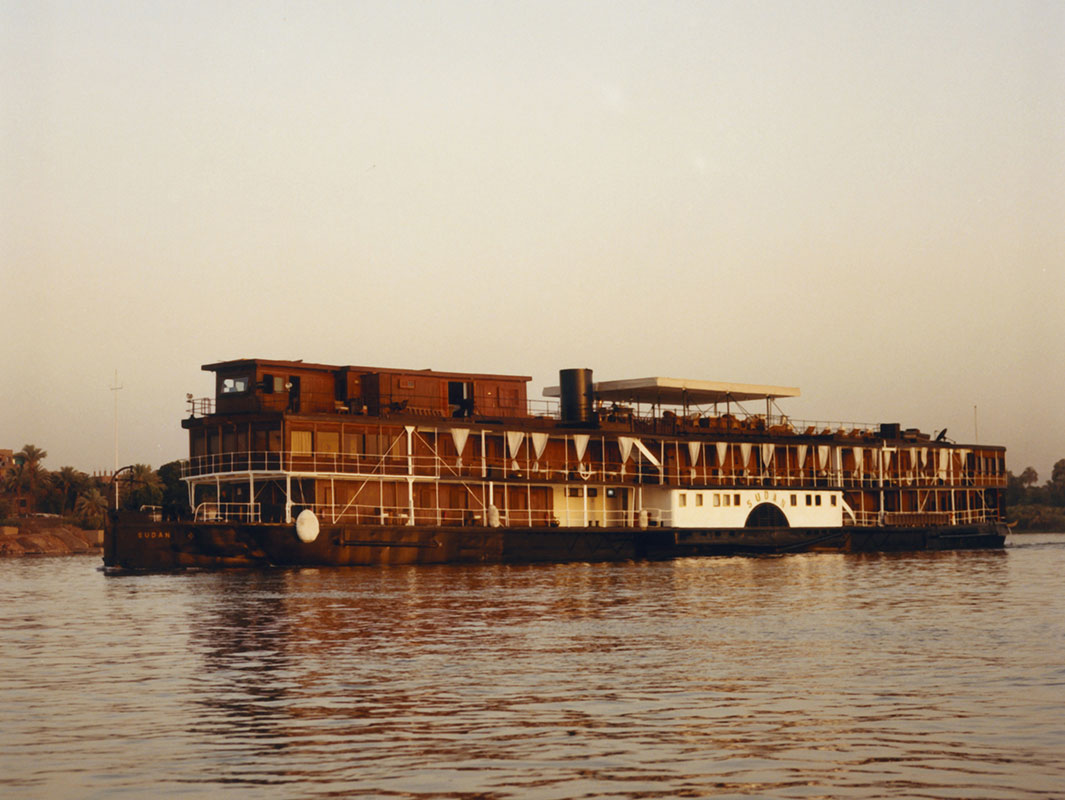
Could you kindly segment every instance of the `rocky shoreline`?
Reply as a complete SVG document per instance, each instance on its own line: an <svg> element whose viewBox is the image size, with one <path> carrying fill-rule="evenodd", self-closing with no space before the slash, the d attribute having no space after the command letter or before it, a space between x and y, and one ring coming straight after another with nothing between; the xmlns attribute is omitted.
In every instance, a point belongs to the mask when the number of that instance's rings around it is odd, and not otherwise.
<svg viewBox="0 0 1065 800"><path fill-rule="evenodd" d="M84 530L69 522L58 518L53 519L36 517L18 521L16 525L8 525L0 526L0 557L9 556L41 556L87 554L97 554L102 552L103 530Z"/></svg>

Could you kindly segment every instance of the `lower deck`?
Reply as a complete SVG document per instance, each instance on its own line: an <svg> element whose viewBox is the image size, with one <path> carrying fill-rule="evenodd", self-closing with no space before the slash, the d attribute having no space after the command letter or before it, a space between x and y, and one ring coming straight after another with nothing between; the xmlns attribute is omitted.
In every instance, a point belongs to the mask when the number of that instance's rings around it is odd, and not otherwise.
<svg viewBox="0 0 1065 800"><path fill-rule="evenodd" d="M1000 517L1000 491L994 488L965 486L846 487L824 483L781 486L768 479L762 484L676 485L578 479L552 483L523 480L442 480L374 475L359 476L249 474L190 480L190 499L196 522L291 523L302 510L310 509L327 525L537 528L704 528L886 526L904 527L967 524L997 521Z"/></svg>
<svg viewBox="0 0 1065 800"><path fill-rule="evenodd" d="M899 527L767 527L740 529L653 527L570 528L543 526L505 528L480 525L455 528L433 526L315 525L312 537L292 524L163 522L144 514L112 513L105 535L104 561L107 567L119 569L170 570L174 569L281 566L347 566L384 564L505 563L580 561L611 561L739 554L778 554L814 551L860 552L989 548L1002 547L1007 528L995 523L947 526Z"/></svg>

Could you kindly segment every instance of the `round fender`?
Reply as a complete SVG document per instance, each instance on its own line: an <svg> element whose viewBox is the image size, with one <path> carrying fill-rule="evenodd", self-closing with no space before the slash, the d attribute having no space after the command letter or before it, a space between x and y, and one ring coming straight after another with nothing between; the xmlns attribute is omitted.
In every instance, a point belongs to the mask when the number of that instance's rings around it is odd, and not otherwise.
<svg viewBox="0 0 1065 800"><path fill-rule="evenodd" d="M297 536L301 542L308 543L314 542L318 536L320 529L319 520L311 509L304 509L297 517L295 526Z"/></svg>

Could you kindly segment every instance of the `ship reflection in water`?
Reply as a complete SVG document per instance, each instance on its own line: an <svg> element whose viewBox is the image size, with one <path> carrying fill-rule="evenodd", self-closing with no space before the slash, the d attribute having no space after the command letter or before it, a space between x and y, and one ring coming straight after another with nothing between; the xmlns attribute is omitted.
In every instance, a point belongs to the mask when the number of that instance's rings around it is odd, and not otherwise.
<svg viewBox="0 0 1065 800"><path fill-rule="evenodd" d="M1065 783L1065 734L1061 719L1065 601L1057 589L1065 561L1065 535L1015 537L1005 551L698 559L651 563L317 569L105 577L86 559L3 562L5 722L0 731L0 793L6 796L217 795L272 797L368 796L525 798L715 796L830 797L1054 797Z"/></svg>

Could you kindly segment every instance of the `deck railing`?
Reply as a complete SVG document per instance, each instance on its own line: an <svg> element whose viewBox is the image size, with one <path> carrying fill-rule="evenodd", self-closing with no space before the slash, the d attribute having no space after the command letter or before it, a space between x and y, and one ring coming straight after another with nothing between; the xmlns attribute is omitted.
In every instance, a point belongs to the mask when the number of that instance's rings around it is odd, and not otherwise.
<svg viewBox="0 0 1065 800"><path fill-rule="evenodd" d="M593 508L587 510L558 508L554 510L486 507L474 508L398 505L299 503L290 508L293 519L303 509L311 509L324 523L392 526L419 525L456 527L485 526L489 527L640 528L669 527L673 521L668 509L628 510ZM844 514L843 527L910 526L954 526L999 521L995 509L968 509L952 511L906 512L849 511ZM198 504L194 519L199 522L262 522L259 503L223 502L208 501Z"/></svg>
<svg viewBox="0 0 1065 800"><path fill-rule="evenodd" d="M1000 521L996 509L964 509L951 511L904 512L853 511L844 515L844 524L866 527L885 525L905 527L910 526L949 526L974 524ZM850 517L850 513L854 513L854 521Z"/></svg>
<svg viewBox="0 0 1065 800"><path fill-rule="evenodd" d="M223 502L208 501L200 503L194 510L194 520L198 522L261 522L261 508L259 503Z"/></svg>
<svg viewBox="0 0 1065 800"><path fill-rule="evenodd" d="M661 484L677 486L802 487L814 486L865 489L1005 488L1005 475L965 472L944 475L932 466L900 469L896 465L885 471L882 481L879 471L785 466L743 468L721 467L698 463L692 467L672 457L674 448L669 447L661 467L632 456L624 465L616 460L580 462L552 459L486 457L446 458L438 455L354 454L331 452L238 452L197 456L182 462L182 478L190 479L252 473L261 474L316 476L390 477L413 476L422 478L532 482L581 482L591 484Z"/></svg>

